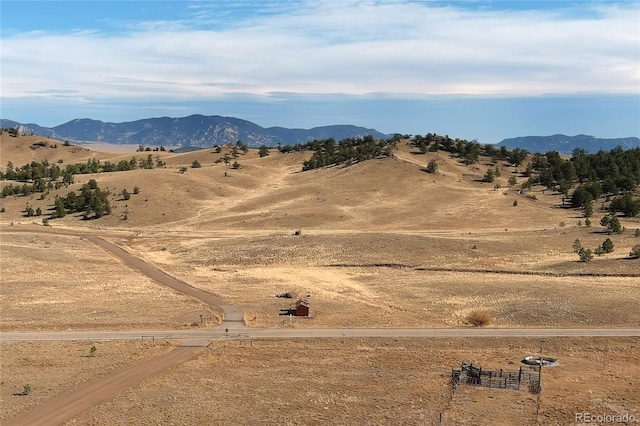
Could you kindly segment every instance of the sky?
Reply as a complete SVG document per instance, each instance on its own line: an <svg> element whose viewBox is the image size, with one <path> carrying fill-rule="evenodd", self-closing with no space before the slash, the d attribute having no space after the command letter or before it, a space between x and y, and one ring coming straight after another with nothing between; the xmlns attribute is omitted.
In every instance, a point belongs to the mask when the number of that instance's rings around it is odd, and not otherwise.
<svg viewBox="0 0 640 426"><path fill-rule="evenodd" d="M433 132L491 144L516 135L587 134L605 138L640 136L640 1L494 1L472 0L446 1L363 0L93 1L1 1L0 6L0 118L52 127L80 117L119 123L153 117L180 117L196 114L233 116L267 127L307 128L336 124L350 124L376 129L384 133L423 134Z"/></svg>

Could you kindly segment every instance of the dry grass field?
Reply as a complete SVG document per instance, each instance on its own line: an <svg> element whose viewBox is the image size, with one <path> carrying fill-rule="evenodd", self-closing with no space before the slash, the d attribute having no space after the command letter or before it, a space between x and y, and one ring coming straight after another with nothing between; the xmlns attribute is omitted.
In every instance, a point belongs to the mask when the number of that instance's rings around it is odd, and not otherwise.
<svg viewBox="0 0 640 426"><path fill-rule="evenodd" d="M116 370L166 352L172 349L173 342L130 342L126 341L104 342L84 341L82 342L8 342L0 345L0 363L2 374L0 390L0 424L19 413L44 402L60 393L69 391L91 381L107 375ZM28 395L20 395L25 384L31 384L32 392ZM92 346L97 347L94 356L90 356Z"/></svg>
<svg viewBox="0 0 640 426"><path fill-rule="evenodd" d="M640 378L640 342L635 339L529 339L307 339L288 341L221 342L212 347L206 355L153 378L86 412L66 424L70 425L149 424L193 425L198 424L284 424L288 425L361 424L401 424L414 425L431 424L443 414L443 425L530 425L535 423L536 396L526 391L478 388L461 385L450 400L449 376L452 368L459 368L461 361L473 362L487 369L517 371L523 356L537 353L541 344L546 354L559 358L559 367L544 369L540 417L541 424L558 425L573 424L574 413L580 412L622 414L640 412L640 396L637 385Z"/></svg>
<svg viewBox="0 0 640 426"><path fill-rule="evenodd" d="M215 309L162 287L88 241L68 233L88 232L102 237L197 288L206 290L244 308L246 324L251 327L303 328L358 327L468 327L466 316L475 309L490 313L493 327L640 327L640 261L626 259L631 247L640 242L632 233L640 224L640 218L621 218L625 233L609 236L597 222L603 214L596 205L592 228L577 225L585 220L577 210L561 208L561 196L537 189L523 195L506 183L517 170L502 164L501 188L478 181L488 168L486 161L467 167L442 152L416 156L408 145L401 143L393 158L301 172L301 165L310 153L272 154L261 159L253 149L237 158L241 166L236 170L219 161L229 149L179 153L101 151L49 141L50 146L31 149L39 137L11 138L5 132L0 139L1 169L10 161L18 167L32 161L86 162L90 158L113 162L157 156L168 165L164 168L76 176L74 185L43 195L0 198L0 274L0 330L79 330L195 328L203 311L216 322ZM540 339L377 339L315 340L215 343L204 356L147 381L81 415L68 424L277 424L430 424L442 412L445 424L531 424L535 410L532 394L462 387L451 402L447 393L448 374L465 359L489 368L516 368L521 357L538 352ZM549 370L542 406L542 424L571 424L574 412L611 413L630 411L640 418L640 342L636 339L546 339L544 352L561 359L560 367ZM73 376L82 381L167 349L162 347L141 348L140 343L101 342L99 367L82 371L92 359L80 358L88 350L85 343L2 343L2 403L0 421L71 387ZM24 217L26 204L48 211L57 196L79 188L91 178L111 193L112 215L83 222L76 213L53 221L45 229L40 217ZM292 321L278 314L294 300L274 297L286 292L308 295L316 317ZM576 238L592 250L610 236L616 251L582 264L571 248ZM30 396L13 396L38 368L44 371ZM431 158L438 161L439 173L434 176L421 170ZM136 185L141 192L124 201L119 193ZM190 168L197 159L203 167Z"/></svg>

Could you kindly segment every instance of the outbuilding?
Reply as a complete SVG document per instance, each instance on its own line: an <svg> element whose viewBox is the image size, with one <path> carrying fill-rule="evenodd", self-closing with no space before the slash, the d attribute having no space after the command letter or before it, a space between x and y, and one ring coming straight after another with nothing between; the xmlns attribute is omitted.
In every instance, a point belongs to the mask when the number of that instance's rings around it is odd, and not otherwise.
<svg viewBox="0 0 640 426"><path fill-rule="evenodd" d="M295 316L309 316L310 312L310 305L307 299L299 299L296 303Z"/></svg>

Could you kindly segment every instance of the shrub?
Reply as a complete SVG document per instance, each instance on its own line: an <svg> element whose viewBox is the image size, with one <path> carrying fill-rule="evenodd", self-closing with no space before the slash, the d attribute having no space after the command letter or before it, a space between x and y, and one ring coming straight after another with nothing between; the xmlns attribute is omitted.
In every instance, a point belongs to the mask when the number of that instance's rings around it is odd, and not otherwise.
<svg viewBox="0 0 640 426"><path fill-rule="evenodd" d="M590 249L587 249L581 248L578 253L580 260L580 262L588 262L592 260L593 258L593 254Z"/></svg>
<svg viewBox="0 0 640 426"><path fill-rule="evenodd" d="M138 186L135 186L133 189L133 193L137 195L138 193L139 195L140 190Z"/></svg>
<svg viewBox="0 0 640 426"><path fill-rule="evenodd" d="M489 324L492 320L490 314L485 311L475 310L470 313L467 317L467 321L474 326L478 327L479 326L484 326Z"/></svg>
<svg viewBox="0 0 640 426"><path fill-rule="evenodd" d="M433 174L437 173L438 169L438 165L436 161L436 160L433 159L429 161L429 162L426 169L427 172Z"/></svg>
<svg viewBox="0 0 640 426"><path fill-rule="evenodd" d="M603 249L605 253L612 253L614 250L614 245L610 238L607 238L602 244L602 249Z"/></svg>
<svg viewBox="0 0 640 426"><path fill-rule="evenodd" d="M518 206L518 204L517 200L514 200L513 205L514 206Z"/></svg>
<svg viewBox="0 0 640 426"><path fill-rule="evenodd" d="M129 200L130 198L130 193L125 189L123 189L122 192L122 199L125 200Z"/></svg>
<svg viewBox="0 0 640 426"><path fill-rule="evenodd" d="M180 167L179 170L180 173L183 174L187 172L187 167Z"/></svg>
<svg viewBox="0 0 640 426"><path fill-rule="evenodd" d="M635 234L634 234L636 238L640 237L640 229L636 229L635 232ZM4 213L4 208L2 210Z"/></svg>
<svg viewBox="0 0 640 426"><path fill-rule="evenodd" d="M572 247L574 252L577 253L579 252L582 247L582 245L579 239L577 239L573 242L573 246Z"/></svg>
<svg viewBox="0 0 640 426"><path fill-rule="evenodd" d="M31 385L29 383L25 383L23 387L22 395L27 395L31 393L32 389Z"/></svg>
<svg viewBox="0 0 640 426"><path fill-rule="evenodd" d="M198 160L194 160L192 163L191 167L194 168L200 168L201 166L201 165Z"/></svg>
<svg viewBox="0 0 640 426"><path fill-rule="evenodd" d="M640 258L640 245L637 245L633 247L629 255L629 257L635 259Z"/></svg>

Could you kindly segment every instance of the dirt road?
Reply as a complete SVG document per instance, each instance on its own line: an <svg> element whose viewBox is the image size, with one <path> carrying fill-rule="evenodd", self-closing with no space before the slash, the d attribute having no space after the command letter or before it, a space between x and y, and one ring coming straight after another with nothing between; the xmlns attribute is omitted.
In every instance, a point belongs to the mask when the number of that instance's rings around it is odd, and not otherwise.
<svg viewBox="0 0 640 426"><path fill-rule="evenodd" d="M293 328L271 329L260 329L245 327L242 309L227 302L216 296L191 286L169 275L163 271L134 256L119 246L97 236L69 231L61 233L87 239L125 262L128 266L141 272L158 283L217 307L223 311L224 321L220 326L211 329L183 330L90 331L82 332L0 332L0 342L46 340L122 340L155 339L182 340L181 346L163 355L124 369L68 393L63 393L43 404L8 421L5 425L49 425L62 423L103 400L110 398L125 389L189 360L196 358L210 341L222 339L327 338L404 337L427 338L472 337L532 337L640 337L640 328L601 328L549 329L455 328L427 329L412 328L400 329L297 329ZM21 232L39 232L25 230ZM53 233L48 228L45 232Z"/></svg>
<svg viewBox="0 0 640 426"><path fill-rule="evenodd" d="M142 273L160 284L171 288L182 293L198 299L214 307L218 307L223 311L225 323L235 323L236 328L244 326L244 313L242 309L212 294L196 288L178 279L151 265L139 258L132 255L117 245L99 237L88 235L83 235L83 237L121 259L130 267L138 270Z"/></svg>
<svg viewBox="0 0 640 426"><path fill-rule="evenodd" d="M406 337L423 338L488 337L495 338L522 337L536 338L543 337L640 337L640 328L463 328L438 328L434 329L416 328L392 329L297 329L293 328L273 329L262 329L225 325L210 329L186 330L138 330L134 331L32 332L0 332L0 342L15 341L58 341L89 340L182 340L184 345L192 345L194 340L210 342L221 339L263 339L320 338L373 338ZM225 333L225 327L230 331Z"/></svg>
<svg viewBox="0 0 640 426"><path fill-rule="evenodd" d="M83 411L102 401L112 397L127 388L135 385L154 375L159 374L186 361L197 358L202 352L201 348L179 347L163 355L148 360L139 364L120 370L101 379L80 387L70 392L60 394L49 401L11 419L4 423L5 426L20 426L55 425L60 424L74 417Z"/></svg>

